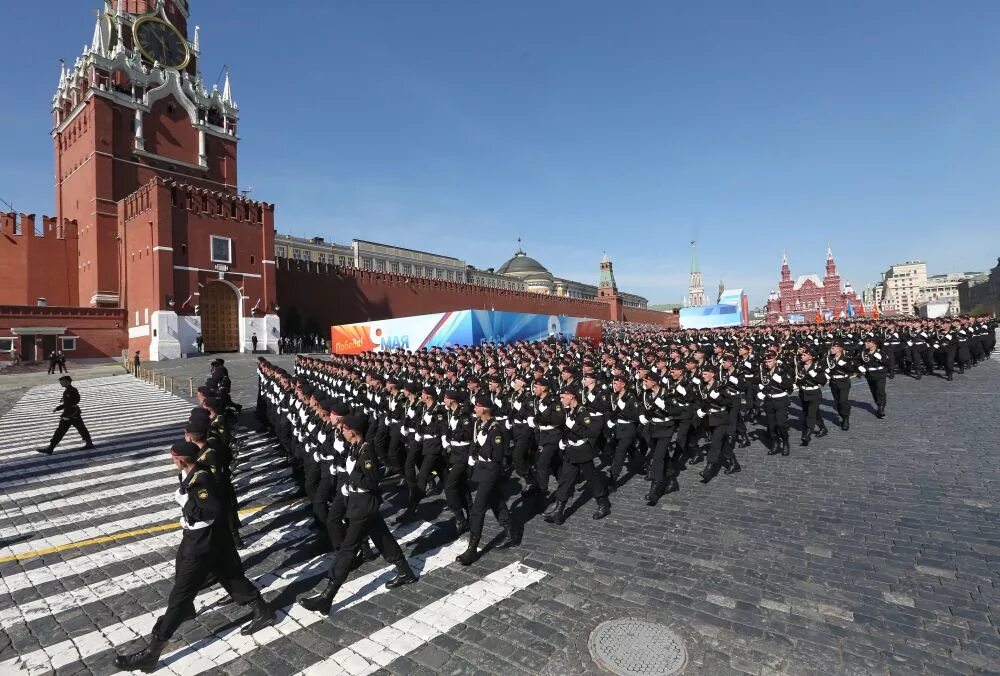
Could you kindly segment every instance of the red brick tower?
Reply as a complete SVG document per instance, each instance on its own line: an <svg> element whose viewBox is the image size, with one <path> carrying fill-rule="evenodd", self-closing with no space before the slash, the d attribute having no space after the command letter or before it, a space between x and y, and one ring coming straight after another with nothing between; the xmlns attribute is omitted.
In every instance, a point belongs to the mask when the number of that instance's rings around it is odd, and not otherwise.
<svg viewBox="0 0 1000 676"><path fill-rule="evenodd" d="M189 36L189 0L116 0L97 19L91 43L70 68L63 67L53 105L58 220L77 220L79 235L78 305L85 306L118 306L128 310L129 349L145 352L150 360L191 352L195 337L203 332L206 348L221 351L245 350L254 333L263 347L277 337L277 320L274 315L273 206L237 196L237 110L227 71L223 88L207 86L198 68L201 47L198 28Z"/></svg>
<svg viewBox="0 0 1000 676"><path fill-rule="evenodd" d="M621 321L623 314L623 302L621 296L619 295L613 271L613 264L605 252L600 263L600 277L598 289L598 301L608 302L610 311L609 318L613 321Z"/></svg>

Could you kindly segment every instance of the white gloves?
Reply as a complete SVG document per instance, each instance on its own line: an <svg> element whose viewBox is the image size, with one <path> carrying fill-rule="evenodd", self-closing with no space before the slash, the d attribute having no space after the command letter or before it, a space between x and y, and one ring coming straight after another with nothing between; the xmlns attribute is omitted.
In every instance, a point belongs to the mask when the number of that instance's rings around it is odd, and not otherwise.
<svg viewBox="0 0 1000 676"><path fill-rule="evenodd" d="M572 429L575 425L576 424L575 420L569 417L567 417L565 421L566 426L568 429Z"/></svg>
<svg viewBox="0 0 1000 676"><path fill-rule="evenodd" d="M559 446L560 450L565 450L567 446L566 445L565 441L561 440L560 439Z"/></svg>
<svg viewBox="0 0 1000 676"><path fill-rule="evenodd" d="M471 455L470 455L467 461L468 466L470 467L474 467L476 463L475 456Z"/></svg>
<svg viewBox="0 0 1000 676"><path fill-rule="evenodd" d="M529 428L535 428L535 421L533 416L529 416L527 420L527 422L529 426Z"/></svg>
<svg viewBox="0 0 1000 676"><path fill-rule="evenodd" d="M780 375L776 373L772 375L772 379L776 382L781 383L783 380L781 375L780 377Z"/></svg>
<svg viewBox="0 0 1000 676"><path fill-rule="evenodd" d="M758 393L757 398L760 400L764 400L765 398L765 396L763 392L759 392L761 393Z"/></svg>
<svg viewBox="0 0 1000 676"><path fill-rule="evenodd" d="M647 417L644 415L640 415L639 419L641 424L646 425L648 425L649 421Z"/></svg>
<svg viewBox="0 0 1000 676"><path fill-rule="evenodd" d="M707 415L706 414L702 409L696 409L696 414L698 418L703 418Z"/></svg>

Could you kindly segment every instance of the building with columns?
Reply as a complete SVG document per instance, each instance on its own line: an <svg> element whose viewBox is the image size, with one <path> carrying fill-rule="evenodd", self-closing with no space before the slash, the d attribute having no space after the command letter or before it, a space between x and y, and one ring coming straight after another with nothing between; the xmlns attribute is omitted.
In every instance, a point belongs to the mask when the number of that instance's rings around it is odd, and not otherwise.
<svg viewBox="0 0 1000 676"><path fill-rule="evenodd" d="M828 246L826 259L825 274L822 278L815 274L802 275L793 281L787 256L783 253L778 289L771 291L765 310L765 323L802 322L812 322L819 316L825 318L840 318L848 315L848 305L850 304L852 311L860 313L863 307L862 300L858 297L849 281L842 286L832 251Z"/></svg>

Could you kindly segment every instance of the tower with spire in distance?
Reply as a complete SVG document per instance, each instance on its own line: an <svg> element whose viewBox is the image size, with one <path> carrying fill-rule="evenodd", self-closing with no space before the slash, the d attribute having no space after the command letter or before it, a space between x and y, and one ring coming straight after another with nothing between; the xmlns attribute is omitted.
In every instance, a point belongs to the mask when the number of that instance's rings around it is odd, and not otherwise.
<svg viewBox="0 0 1000 676"><path fill-rule="evenodd" d="M619 294L614 276L612 262L605 251L600 263L600 277L598 289L598 297L601 298Z"/></svg>
<svg viewBox="0 0 1000 676"><path fill-rule="evenodd" d="M702 276L698 264L696 250L696 241L692 239L691 243L690 273L689 280L689 290L684 305L686 307L701 307L706 305Z"/></svg>

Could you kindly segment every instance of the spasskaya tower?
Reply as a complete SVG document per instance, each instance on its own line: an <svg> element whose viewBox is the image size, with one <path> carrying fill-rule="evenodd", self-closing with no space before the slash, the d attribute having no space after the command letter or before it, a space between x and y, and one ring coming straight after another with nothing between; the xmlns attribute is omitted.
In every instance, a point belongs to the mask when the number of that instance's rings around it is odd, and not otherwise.
<svg viewBox="0 0 1000 676"><path fill-rule="evenodd" d="M122 307L129 310L129 345L155 359L187 351L186 341L202 332L207 350L229 351L243 348L255 332L259 341L267 341L265 327L247 323L274 316L273 205L241 198L238 191L237 158L239 108L234 101L228 70L221 86L206 84L199 67L202 47L199 27L191 27L189 0L108 0L98 14L90 43L72 65L64 64L52 105L56 174L57 218L77 221L79 242L78 305L85 307Z"/></svg>

